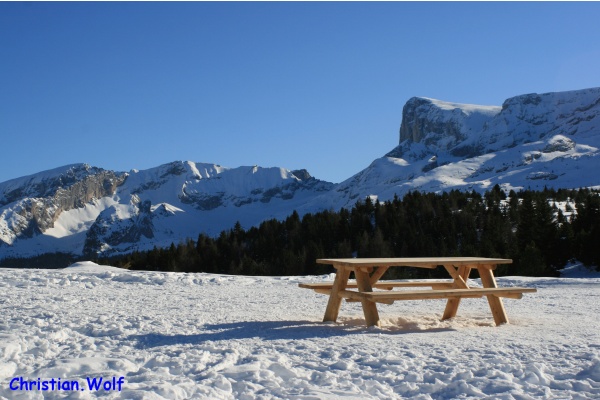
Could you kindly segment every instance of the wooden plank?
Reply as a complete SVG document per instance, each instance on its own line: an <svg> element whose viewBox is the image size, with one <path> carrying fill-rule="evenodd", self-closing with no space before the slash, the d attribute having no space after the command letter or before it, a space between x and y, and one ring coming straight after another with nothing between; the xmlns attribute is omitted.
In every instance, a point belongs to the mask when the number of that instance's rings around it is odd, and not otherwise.
<svg viewBox="0 0 600 400"><path fill-rule="evenodd" d="M439 283L429 282L391 282L388 284L380 282L372 286L373 288L382 289L389 289L399 287L433 287L433 290L439 291L447 289L455 289L452 283L448 282L435 281ZM523 297L519 293L536 292L537 290L533 288L511 287L507 288L496 288L499 290L492 294L502 297L513 298L519 299ZM299 284L300 287L312 289L319 293L327 294L331 294L332 283L313 283L308 284ZM356 283L348 283L346 288L355 288L357 287ZM481 290L485 288L471 288L467 290ZM404 293L400 291L394 291L390 293ZM459 289L463 291L468 289ZM351 293L359 293L355 291ZM373 292L377 294L381 292Z"/></svg>
<svg viewBox="0 0 600 400"><path fill-rule="evenodd" d="M467 290L463 289L449 289L456 291L472 291L482 293L485 295L491 295L499 297L512 297L513 294L524 293L534 293L538 292L536 288L517 287L510 287L480 288L473 288L473 287Z"/></svg>
<svg viewBox="0 0 600 400"><path fill-rule="evenodd" d="M395 282L388 283L385 281L381 281L372 286L374 288L386 290L392 290L393 288L416 287L428 287L441 289L442 288L453 288L453 282L440 281L422 282L401 282L393 283Z"/></svg>
<svg viewBox="0 0 600 400"><path fill-rule="evenodd" d="M362 293L357 291L345 290L339 292L339 296L348 300L361 301L366 299L370 301L380 302L390 304L397 300L419 300L436 299L471 298L479 298L489 295L512 298L522 298L522 293L529 292L533 293L538 290L531 288L510 287L512 288L486 288L458 289L436 290L431 291L427 290L409 291L375 292Z"/></svg>
<svg viewBox="0 0 600 400"><path fill-rule="evenodd" d="M454 287L454 284L452 283L438 283L440 284L435 284L431 285L432 289L435 290L449 289Z"/></svg>
<svg viewBox="0 0 600 400"><path fill-rule="evenodd" d="M369 301L366 298L361 301L367 327L368 326L381 326L381 324L375 302ZM364 295L374 291L371 286L370 277L368 273L360 269L355 270L355 274L359 292Z"/></svg>
<svg viewBox="0 0 600 400"><path fill-rule="evenodd" d="M344 291L339 292L339 296L346 299L346 301L351 302L364 301L366 298L360 293L361 292L344 290ZM394 300L381 299L380 301L376 301L386 304L393 304Z"/></svg>
<svg viewBox="0 0 600 400"><path fill-rule="evenodd" d="M362 301L366 298L360 292L347 290L343 290L338 293L338 294L341 298L348 299L359 300L357 301Z"/></svg>
<svg viewBox="0 0 600 400"><path fill-rule="evenodd" d="M372 275L371 274L370 280L372 285L373 285L379 281L379 280L385 273L390 267L386 266L382 267L378 267Z"/></svg>
<svg viewBox="0 0 600 400"><path fill-rule="evenodd" d="M335 322L337 319L341 305L342 299L336 294L345 289L351 270L343 268L339 268L336 273L336 275L324 316L323 322L331 321Z"/></svg>
<svg viewBox="0 0 600 400"><path fill-rule="evenodd" d="M387 281L379 281L371 285L374 288L391 290L392 288L399 287L452 287L453 282L449 280L434 280L408 281L391 280ZM298 284L298 287L316 290L321 289L331 289L333 286L333 282L320 282L316 283L302 282ZM349 280L346 285L346 288L357 288L358 286L355 280Z"/></svg>
<svg viewBox="0 0 600 400"><path fill-rule="evenodd" d="M357 295L373 301L384 299L403 300L447 299L448 298L467 298L471 297L476 298L485 296L498 298L499 297L513 296L515 294L531 292L532 293L538 291L534 288L512 287L509 288L482 288L460 289L430 290L397 291L385 292L357 293Z"/></svg>
<svg viewBox="0 0 600 400"><path fill-rule="evenodd" d="M472 268L470 265L464 265L459 267L459 273L462 278L466 281L468 281Z"/></svg>
<svg viewBox="0 0 600 400"><path fill-rule="evenodd" d="M495 321L496 325L508 324L509 322L502 300L496 296L487 296L488 302L493 316ZM486 288L497 288L496 280L495 279L491 268L483 266L477 268L481 279L482 285Z"/></svg>
<svg viewBox="0 0 600 400"><path fill-rule="evenodd" d="M337 268L340 267L359 267L409 266L423 268L437 268L437 266L448 264L457 266L466 265L476 266L485 265L490 268L494 268L498 264L508 264L513 263L511 259L488 258L474 257L419 257L415 258L353 258L331 259L317 259L316 262L320 264L325 264L332 265Z"/></svg>
<svg viewBox="0 0 600 400"><path fill-rule="evenodd" d="M469 288L463 276L465 269L464 265L460 267L460 271L459 273L459 268L457 268L451 265L444 265L444 267L449 273L454 280L455 287L458 288L463 288L467 289Z"/></svg>

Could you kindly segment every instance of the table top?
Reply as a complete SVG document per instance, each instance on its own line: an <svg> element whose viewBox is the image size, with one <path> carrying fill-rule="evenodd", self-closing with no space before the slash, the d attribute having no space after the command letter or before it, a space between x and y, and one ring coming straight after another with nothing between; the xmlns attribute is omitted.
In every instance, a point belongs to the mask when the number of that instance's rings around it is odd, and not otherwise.
<svg viewBox="0 0 600 400"><path fill-rule="evenodd" d="M467 265L486 265L509 264L513 263L511 259L488 258L476 257L417 257L413 258L351 258L329 259L317 259L316 262L320 264L327 264L336 266L355 267L375 267L406 266L432 268L442 265L452 265L456 266Z"/></svg>

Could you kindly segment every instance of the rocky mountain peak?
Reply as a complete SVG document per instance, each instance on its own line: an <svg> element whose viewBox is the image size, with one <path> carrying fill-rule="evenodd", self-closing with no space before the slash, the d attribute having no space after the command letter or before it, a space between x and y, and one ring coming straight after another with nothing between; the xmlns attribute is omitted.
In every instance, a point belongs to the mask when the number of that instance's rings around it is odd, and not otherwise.
<svg viewBox="0 0 600 400"><path fill-rule="evenodd" d="M295 170L291 171L294 176L300 180L303 181L307 180L312 178L312 177L309 172L305 169L298 169L300 170Z"/></svg>
<svg viewBox="0 0 600 400"><path fill-rule="evenodd" d="M403 109L399 147L389 154L398 157L407 157L411 159L427 157L441 153L447 153L460 158L472 157L557 135L584 135L597 130L596 122L600 112L600 87L575 91L538 94L534 93L515 96L504 101L501 107L495 106L483 106L446 102L428 98L416 97L409 99Z"/></svg>
<svg viewBox="0 0 600 400"><path fill-rule="evenodd" d="M489 106L481 106L448 102L422 97L413 97L407 101L403 109L400 131L400 142L395 154L401 156L407 154L412 158L422 158L438 152L451 151L482 131L487 123L491 120L501 111L501 107ZM426 152L421 147L416 153L413 144L420 144L426 147Z"/></svg>

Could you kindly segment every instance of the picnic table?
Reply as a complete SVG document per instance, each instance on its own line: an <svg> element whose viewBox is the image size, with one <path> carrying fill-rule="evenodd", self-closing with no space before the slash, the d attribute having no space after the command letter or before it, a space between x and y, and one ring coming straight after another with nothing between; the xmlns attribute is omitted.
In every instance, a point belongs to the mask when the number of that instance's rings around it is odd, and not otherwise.
<svg viewBox="0 0 600 400"><path fill-rule="evenodd" d="M342 300L361 302L367 326L381 326L376 303L390 304L398 300L448 299L442 320L455 317L462 298L479 298L486 296L496 325L509 323L503 303L502 298L520 299L523 293L536 292L536 288L514 287L498 288L493 272L498 265L513 263L510 259L470 257L432 257L430 258L364 258L318 259L316 263L332 265L336 270L334 282L316 283L299 283L300 288L307 288L329 296L323 321L336 321L340 310ZM380 279L390 267L412 267L434 269L443 266L451 279L444 280L396 281L380 281ZM483 287L472 287L467 284L472 269L477 269ZM351 273L354 273L355 281L349 280ZM402 290L392 290L398 287Z"/></svg>

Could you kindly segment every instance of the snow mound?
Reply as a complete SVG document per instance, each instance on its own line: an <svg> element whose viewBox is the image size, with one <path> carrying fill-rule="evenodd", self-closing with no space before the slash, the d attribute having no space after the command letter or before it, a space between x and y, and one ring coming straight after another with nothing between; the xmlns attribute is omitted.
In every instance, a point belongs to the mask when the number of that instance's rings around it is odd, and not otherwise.
<svg viewBox="0 0 600 400"><path fill-rule="evenodd" d="M114 272L121 272L128 271L123 269L111 266L105 265L100 265L90 261L80 261L82 262L77 262L65 268L67 270L70 272L89 272L93 273Z"/></svg>
<svg viewBox="0 0 600 400"><path fill-rule="evenodd" d="M568 265L560 271L562 278L600 278L600 272L594 270L585 266L579 262L575 262Z"/></svg>

